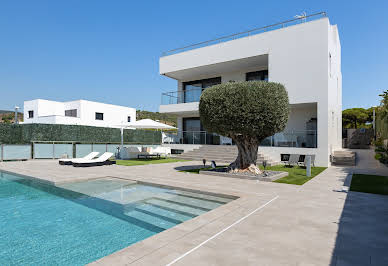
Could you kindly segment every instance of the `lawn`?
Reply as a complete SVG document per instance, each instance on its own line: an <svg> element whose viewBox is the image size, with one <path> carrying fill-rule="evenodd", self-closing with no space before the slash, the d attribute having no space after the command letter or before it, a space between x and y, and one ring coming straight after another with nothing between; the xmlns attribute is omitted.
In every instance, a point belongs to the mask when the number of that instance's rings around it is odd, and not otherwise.
<svg viewBox="0 0 388 266"><path fill-rule="evenodd" d="M298 166L291 167L287 167L283 165L277 165L279 166L274 166L266 167L266 170L280 171L284 171L289 173L290 174L286 177L281 178L273 182L282 183L293 184L297 185L301 185L305 183L326 169L326 167L312 167L311 170L311 177L307 177L306 174L306 169ZM199 171L204 170L208 170L212 168L210 167L206 167L208 168L200 168L194 169L182 170L179 172L186 172L190 173L199 174ZM260 166L259 166L262 171L264 167ZM220 167L226 167L224 166L217 166L217 168Z"/></svg>
<svg viewBox="0 0 388 266"><path fill-rule="evenodd" d="M369 175L361 174L353 174L350 189L352 191L362 192L369 193L377 194L388 195L388 176Z"/></svg>
<svg viewBox="0 0 388 266"><path fill-rule="evenodd" d="M287 167L283 165L279 165L275 166L272 166L266 167L266 170L280 171L284 171L289 173L289 175L285 177L279 179L273 182L282 183L284 183L298 185L302 185L319 174L327 168L325 167L311 167L311 176L309 177L306 176L306 169L303 167L297 166L291 167ZM262 165L259 169L263 169Z"/></svg>
<svg viewBox="0 0 388 266"><path fill-rule="evenodd" d="M154 158L156 159L140 159L122 160L116 160L116 164L118 165L131 166L141 165L154 164L168 163L179 162L183 162L188 160L177 159L175 158L164 158L158 159Z"/></svg>

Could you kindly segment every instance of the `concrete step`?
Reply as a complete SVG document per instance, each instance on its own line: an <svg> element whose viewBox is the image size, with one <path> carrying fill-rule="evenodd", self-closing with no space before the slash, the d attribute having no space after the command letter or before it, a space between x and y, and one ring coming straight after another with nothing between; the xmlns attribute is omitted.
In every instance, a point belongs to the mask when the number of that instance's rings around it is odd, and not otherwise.
<svg viewBox="0 0 388 266"><path fill-rule="evenodd" d="M332 157L332 164L335 165L353 166L356 165L356 153L352 151L334 151Z"/></svg>

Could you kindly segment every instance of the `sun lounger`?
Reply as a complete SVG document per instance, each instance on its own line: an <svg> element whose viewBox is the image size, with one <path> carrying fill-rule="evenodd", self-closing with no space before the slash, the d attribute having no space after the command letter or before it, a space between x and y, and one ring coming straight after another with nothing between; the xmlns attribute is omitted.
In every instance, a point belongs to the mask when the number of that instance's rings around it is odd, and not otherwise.
<svg viewBox="0 0 388 266"><path fill-rule="evenodd" d="M110 165L116 163L113 161L108 160L113 156L113 153L109 152L106 152L99 157L95 159L87 160L81 159L77 160L73 160L72 163L74 167L86 167L93 166Z"/></svg>
<svg viewBox="0 0 388 266"><path fill-rule="evenodd" d="M87 155L81 158L64 159L60 159L59 162L60 165L72 165L72 162L78 160L90 160L96 157L99 153L100 152L92 152Z"/></svg>

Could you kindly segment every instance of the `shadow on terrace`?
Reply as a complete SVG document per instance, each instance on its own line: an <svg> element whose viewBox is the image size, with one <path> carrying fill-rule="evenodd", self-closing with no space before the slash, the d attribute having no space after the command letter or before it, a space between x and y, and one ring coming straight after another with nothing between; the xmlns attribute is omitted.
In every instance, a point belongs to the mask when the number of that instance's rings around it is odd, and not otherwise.
<svg viewBox="0 0 388 266"><path fill-rule="evenodd" d="M388 265L388 256L387 252L388 248L388 196L348 191L347 188L350 188L351 178L351 173L356 170L350 167L343 170L348 174L345 180L340 180L344 182L344 189L341 191L337 191L339 197L345 196L346 198L339 222L335 246L332 255L331 266L352 265Z"/></svg>

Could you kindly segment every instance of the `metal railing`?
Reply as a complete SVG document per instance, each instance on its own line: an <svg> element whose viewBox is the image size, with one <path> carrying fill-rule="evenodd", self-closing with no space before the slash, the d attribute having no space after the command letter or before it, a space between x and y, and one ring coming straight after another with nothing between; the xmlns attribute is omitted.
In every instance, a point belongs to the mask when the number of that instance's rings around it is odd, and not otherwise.
<svg viewBox="0 0 388 266"><path fill-rule="evenodd" d="M305 22L325 17L327 16L326 11L317 13L305 16L300 16L297 18L261 27L250 30L229 35L210 40L201 42L194 44L163 52L162 56L172 55L173 54L198 48L211 45L212 44L220 43L235 39L257 34L264 32L283 28Z"/></svg>
<svg viewBox="0 0 388 266"><path fill-rule="evenodd" d="M261 146L282 147L314 148L317 148L317 130L295 130L293 131L287 131L281 132L269 137L262 141ZM175 133L164 133L162 141L165 144L199 144L228 145L232 145L232 139L213 133L209 133L205 131L179 131Z"/></svg>
<svg viewBox="0 0 388 266"><path fill-rule="evenodd" d="M189 89L178 91L174 91L162 93L162 100L161 98L162 105L175 104L186 103L195 102L199 102L203 89L201 88L197 88L193 89Z"/></svg>

